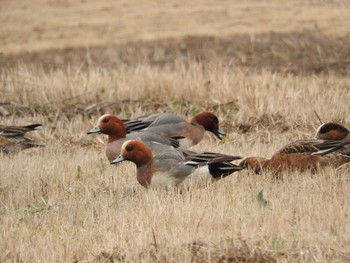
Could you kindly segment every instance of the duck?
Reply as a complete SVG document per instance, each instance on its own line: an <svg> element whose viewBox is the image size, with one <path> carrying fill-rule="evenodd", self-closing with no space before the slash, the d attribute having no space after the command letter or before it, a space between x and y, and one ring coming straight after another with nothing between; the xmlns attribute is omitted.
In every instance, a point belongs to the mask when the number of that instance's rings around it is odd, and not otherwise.
<svg viewBox="0 0 350 263"><path fill-rule="evenodd" d="M0 152L7 154L16 154L22 150L34 147L43 147L44 145L40 143L36 142L30 138L24 135L28 132L37 130L37 128L43 125L41 124L31 124L24 126L8 126L0 125Z"/></svg>
<svg viewBox="0 0 350 263"><path fill-rule="evenodd" d="M341 140L345 141L346 140L350 140L350 133L348 129L342 125L341 124L329 122L324 124L320 125L316 131L316 135L314 136L318 139L325 140Z"/></svg>
<svg viewBox="0 0 350 263"><path fill-rule="evenodd" d="M350 141L350 132L347 128L342 125L337 123L336 123L331 122L320 125L316 131L316 133L315 138L318 139L327 141L336 140L334 141L345 142ZM350 156L350 144L346 144L343 148L337 151L337 152L342 154L343 155Z"/></svg>
<svg viewBox="0 0 350 263"><path fill-rule="evenodd" d="M215 135L218 139L223 140L226 135L226 133L219 129L219 120L217 116L210 112L201 112L193 117L190 121L180 116L169 113L157 113L124 122L127 130L128 131L141 130L156 133L166 137L172 137L180 139L184 139L182 142L183 147L189 147L198 144L203 138L206 131L208 131Z"/></svg>
<svg viewBox="0 0 350 263"><path fill-rule="evenodd" d="M139 139L143 141L151 150L155 154L160 152L168 148L178 148L180 145L177 139L173 138L167 138L161 135L152 132L144 131L135 131L127 134L125 125L123 121L117 117L111 114L105 114L99 118L96 126L88 131L87 130L87 134L93 134L100 133L108 135L108 140L106 148L106 155L108 160L111 161L115 159L120 153L123 143L128 140L135 139Z"/></svg>
<svg viewBox="0 0 350 263"><path fill-rule="evenodd" d="M199 153L191 152L187 154L178 150L168 149L154 156L149 148L142 142L138 140L128 140L123 143L120 155L109 163L116 164L125 161L132 161L136 166L136 176L138 183L142 186L147 188L152 187L164 187L168 188L179 187L184 187L205 182L218 180L244 168L230 162L240 159L242 157L207 152L203 153Z"/></svg>
<svg viewBox="0 0 350 263"><path fill-rule="evenodd" d="M346 149L346 146L350 144L350 140L345 141L314 139L307 140L300 140L289 143L273 154L273 156L269 159L262 157L248 157L242 160L239 165L254 171L257 175L264 170L272 171L276 175L286 170L294 170L302 172L310 169L313 173L322 167L331 165L332 166L337 167L350 161L349 156L342 154L342 151Z"/></svg>
<svg viewBox="0 0 350 263"><path fill-rule="evenodd" d="M37 128L42 126L42 124L29 124L31 125L21 126L10 126L0 125L0 133L4 136L9 136L14 135L18 136L22 135L22 136L26 133L32 131L37 130Z"/></svg>

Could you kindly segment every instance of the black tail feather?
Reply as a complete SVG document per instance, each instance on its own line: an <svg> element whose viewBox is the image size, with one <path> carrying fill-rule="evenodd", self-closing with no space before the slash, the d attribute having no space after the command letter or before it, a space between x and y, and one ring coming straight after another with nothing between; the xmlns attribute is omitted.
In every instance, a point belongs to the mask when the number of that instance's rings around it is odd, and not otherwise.
<svg viewBox="0 0 350 263"><path fill-rule="evenodd" d="M128 133L129 133L133 131L137 131L142 130L150 126L150 124L154 121L147 121L135 120L132 120L124 122L127 132Z"/></svg>
<svg viewBox="0 0 350 263"><path fill-rule="evenodd" d="M209 164L209 169L210 173L214 179L219 179L227 176L237 171L239 171L243 169L245 169L240 166L236 165L229 162L216 162Z"/></svg>

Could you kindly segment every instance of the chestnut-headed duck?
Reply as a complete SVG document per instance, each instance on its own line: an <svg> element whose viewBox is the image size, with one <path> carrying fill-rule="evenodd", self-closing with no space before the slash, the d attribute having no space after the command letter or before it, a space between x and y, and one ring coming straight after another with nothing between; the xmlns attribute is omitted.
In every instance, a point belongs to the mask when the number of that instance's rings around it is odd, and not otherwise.
<svg viewBox="0 0 350 263"><path fill-rule="evenodd" d="M330 166L338 167L339 166L350 161L349 156L343 154L343 152L350 141L340 141L328 140L313 139L309 140L302 140L293 142L285 146L274 154L270 159L268 159L261 157L248 157L242 160L239 165L252 170L258 174L263 170L267 170L277 174L285 170L296 170L302 172L308 170L315 171L321 167Z"/></svg>
<svg viewBox="0 0 350 263"><path fill-rule="evenodd" d="M122 144L121 154L110 164L115 164L127 160L136 164L137 169L136 176L139 183L145 187L166 187L187 186L193 184L220 179L242 169L243 168L230 162L242 158L240 157L221 154L209 153L199 153L191 152L187 155L180 151L170 149L153 156L149 148L143 142L136 140L128 140Z"/></svg>
<svg viewBox="0 0 350 263"><path fill-rule="evenodd" d="M121 148L123 143L128 140L135 139L139 139L143 141L152 151L155 154L169 148L175 147L175 148L179 147L179 143L177 139L171 138L167 138L157 134L150 132L144 131L134 132L127 134L126 129L124 123L120 119L113 115L105 114L99 118L97 126L87 132L87 134L101 133L108 135L108 141L106 149L106 154L109 161L114 160L120 153Z"/></svg>
<svg viewBox="0 0 350 263"><path fill-rule="evenodd" d="M350 133L348 129L341 125L336 123L326 123L321 125L320 125L316 132L316 137L317 139L328 140L350 140Z"/></svg>
<svg viewBox="0 0 350 263"><path fill-rule="evenodd" d="M22 150L29 148L36 147L43 147L44 145L34 141L34 140L25 136L26 133L32 131L36 130L36 128L41 126L41 124L33 124L25 126L8 126L0 125L0 151L4 153L9 154L17 153Z"/></svg>
<svg viewBox="0 0 350 263"><path fill-rule="evenodd" d="M162 113L154 114L125 122L127 130L131 131L136 130L141 130L153 132L161 135L166 137L185 138L186 144L188 146L192 146L198 144L203 138L206 130L212 133L221 140L226 134L219 129L219 121L216 115L212 113L208 112L202 112L195 116L189 121L182 117L174 114L166 113Z"/></svg>

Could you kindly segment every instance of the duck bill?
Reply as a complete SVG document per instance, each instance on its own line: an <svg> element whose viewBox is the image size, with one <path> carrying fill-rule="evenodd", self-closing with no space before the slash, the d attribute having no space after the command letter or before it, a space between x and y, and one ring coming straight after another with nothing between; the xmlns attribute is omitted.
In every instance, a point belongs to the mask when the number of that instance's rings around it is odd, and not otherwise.
<svg viewBox="0 0 350 263"><path fill-rule="evenodd" d="M97 126L92 129L88 131L87 130L87 134L89 134L100 133L101 131L99 127Z"/></svg>
<svg viewBox="0 0 350 263"><path fill-rule="evenodd" d="M221 130L218 130L213 132L215 136L221 140L226 136L226 133Z"/></svg>
<svg viewBox="0 0 350 263"><path fill-rule="evenodd" d="M124 161L124 159L120 154L117 158L110 162L110 164L116 164Z"/></svg>

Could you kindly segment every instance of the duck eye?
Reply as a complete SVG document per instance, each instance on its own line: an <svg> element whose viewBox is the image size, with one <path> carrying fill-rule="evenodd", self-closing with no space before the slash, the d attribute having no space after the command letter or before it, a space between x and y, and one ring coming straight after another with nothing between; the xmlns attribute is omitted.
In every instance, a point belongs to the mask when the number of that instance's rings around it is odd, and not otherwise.
<svg viewBox="0 0 350 263"><path fill-rule="evenodd" d="M135 149L134 148L132 145L127 145L126 148L127 151L131 151Z"/></svg>
<svg viewBox="0 0 350 263"><path fill-rule="evenodd" d="M103 119L102 122L104 123L108 123L110 121L107 119Z"/></svg>

